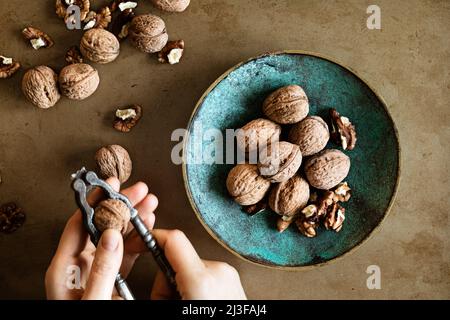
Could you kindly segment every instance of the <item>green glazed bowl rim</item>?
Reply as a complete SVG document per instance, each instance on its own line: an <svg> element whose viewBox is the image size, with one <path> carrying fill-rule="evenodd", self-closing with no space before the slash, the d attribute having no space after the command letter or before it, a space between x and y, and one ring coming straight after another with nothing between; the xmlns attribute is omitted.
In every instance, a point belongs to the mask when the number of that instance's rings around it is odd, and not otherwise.
<svg viewBox="0 0 450 320"><path fill-rule="evenodd" d="M220 76L210 85L197 102L188 122L187 129L191 127L195 116L197 112L204 100L215 87L232 72L248 62L269 56L288 54L293 55L305 55L327 60L345 69L354 75L370 89L381 103L392 125L394 131L397 144L397 177L392 195L383 217L373 230L368 233L367 236L354 246L342 254L324 262L312 265L302 266L278 266L259 263L249 259L232 249L218 237L210 227L206 224L196 206L188 184L187 167L184 157L188 145L189 137L186 138L183 143L183 155L182 172L185 189L191 206L197 218L209 234L214 239L230 252L234 255L242 259L255 265L261 266L272 269L293 271L308 270L326 265L330 263L341 259L349 255L369 240L375 233L379 232L381 225L386 219L390 212L396 197L400 181L401 165L401 154L398 131L396 126L388 109L385 101L381 95L364 79L353 69L327 56L314 52L299 50L283 50L281 51L269 52L256 56L250 58L235 65L226 71Z"/></svg>

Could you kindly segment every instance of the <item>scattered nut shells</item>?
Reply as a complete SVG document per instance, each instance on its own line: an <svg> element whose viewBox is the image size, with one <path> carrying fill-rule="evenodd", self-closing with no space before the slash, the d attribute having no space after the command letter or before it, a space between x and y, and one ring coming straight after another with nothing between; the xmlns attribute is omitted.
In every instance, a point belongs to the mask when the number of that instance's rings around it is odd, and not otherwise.
<svg viewBox="0 0 450 320"><path fill-rule="evenodd" d="M179 63L180 60L183 55L184 51L185 45L183 40L177 40L175 41L171 41L167 42L166 46L159 52L158 53L158 61L162 63L168 63L172 65L173 64Z"/></svg>
<svg viewBox="0 0 450 320"><path fill-rule="evenodd" d="M124 109L119 109L115 112L116 117L113 124L114 129L118 131L126 133L131 131L134 126L138 123L142 116L142 107L138 105L132 105Z"/></svg>
<svg viewBox="0 0 450 320"><path fill-rule="evenodd" d="M300 167L302 160L302 154L298 146L288 142L282 141L270 145L260 152L259 156L260 156L258 167L260 174L271 182L283 182L293 177Z"/></svg>
<svg viewBox="0 0 450 320"><path fill-rule="evenodd" d="M169 12L182 12L186 10L190 3L190 0L151 0L154 6L161 10Z"/></svg>
<svg viewBox="0 0 450 320"><path fill-rule="evenodd" d="M24 75L22 81L22 90L26 98L37 107L44 109L50 108L56 104L60 98L60 94L58 90L57 81L57 74L50 68L46 66L38 66L28 70Z"/></svg>
<svg viewBox="0 0 450 320"><path fill-rule="evenodd" d="M271 191L269 195L269 205L272 210L278 214L284 216L292 216L299 213L301 209L306 206L310 195L310 189L307 181L298 175L294 175L293 177L286 181L277 184Z"/></svg>
<svg viewBox="0 0 450 320"><path fill-rule="evenodd" d="M159 17L154 15L148 14L143 15L139 15L133 18L128 29L129 34L131 43L137 48L142 51L148 53L154 53L159 51L163 49L166 44L168 40L168 35L166 31L166 27L164 21Z"/></svg>
<svg viewBox="0 0 450 320"><path fill-rule="evenodd" d="M54 43L50 36L38 29L33 27L28 27L22 30L22 34L26 40L28 40L33 48L37 50L41 48L47 48L52 47Z"/></svg>
<svg viewBox="0 0 450 320"><path fill-rule="evenodd" d="M270 186L270 182L265 179L258 174L258 169L256 165L246 164L237 164L229 173L226 182L227 190L237 203L247 206L255 204L262 200L266 194Z"/></svg>
<svg viewBox="0 0 450 320"><path fill-rule="evenodd" d="M109 145L101 148L96 152L95 159L101 177L105 179L110 177L114 177L118 178L121 183L126 182L129 178L131 174L132 170L132 162L127 150L119 145Z"/></svg>
<svg viewBox="0 0 450 320"><path fill-rule="evenodd" d="M93 28L85 32L81 40L80 46L80 50L83 56L93 62L103 64L109 63L115 60L118 56L120 52L120 44L117 38L110 32L106 30L97 28Z"/></svg>
<svg viewBox="0 0 450 320"><path fill-rule="evenodd" d="M297 85L290 85L278 89L269 95L265 100L263 104L263 112L269 119L280 124L291 124L299 122L307 116L309 111L309 104L308 99L303 89Z"/></svg>
<svg viewBox="0 0 450 320"><path fill-rule="evenodd" d="M70 99L77 100L81 100L85 99L91 95L95 92L98 86L100 81L98 71L91 66L87 64L81 63L76 63L68 65L61 70L59 77L59 83L62 94Z"/></svg>
<svg viewBox="0 0 450 320"><path fill-rule="evenodd" d="M0 78L4 78L3 79L11 77L14 73L18 71L18 70L21 66L20 63L11 58L8 58L0 55Z"/></svg>
<svg viewBox="0 0 450 320"><path fill-rule="evenodd" d="M317 116L309 116L300 122L294 125L289 132L289 136L288 140L293 143L299 146L303 156L309 156L317 153L324 149L328 141L330 136L328 126L325 121L321 118Z"/></svg>
<svg viewBox="0 0 450 320"><path fill-rule="evenodd" d="M349 157L340 151L335 149L327 149L309 158L305 163L304 171L309 182L312 186L318 189L328 190L339 184L348 174L350 167L350 161Z"/></svg>
<svg viewBox="0 0 450 320"><path fill-rule="evenodd" d="M279 141L279 137L281 132L281 128L278 124L266 119L260 118L251 121L245 125L241 129L238 133L237 144L240 150L244 151L247 153L252 153L264 148L273 142Z"/></svg>
<svg viewBox="0 0 450 320"><path fill-rule="evenodd" d="M114 229L120 231L124 235L126 234L128 223L130 220L130 211L126 204L120 200L116 199L108 199L100 202L96 208L94 214L94 225L101 233L107 229Z"/></svg>

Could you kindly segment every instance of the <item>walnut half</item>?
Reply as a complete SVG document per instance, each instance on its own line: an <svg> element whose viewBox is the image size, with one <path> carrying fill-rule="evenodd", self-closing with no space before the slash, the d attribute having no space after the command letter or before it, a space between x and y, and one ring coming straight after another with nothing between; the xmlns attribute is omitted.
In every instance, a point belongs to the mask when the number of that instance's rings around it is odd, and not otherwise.
<svg viewBox="0 0 450 320"><path fill-rule="evenodd" d="M124 109L117 109L115 115L116 117L113 124L114 129L121 132L130 132L134 126L138 123L143 114L142 107L138 105L132 105Z"/></svg>
<svg viewBox="0 0 450 320"><path fill-rule="evenodd" d="M332 123L331 137L336 143L341 144L344 150L353 150L355 146L357 138L356 135L356 130L355 128L347 117L340 116L336 109L330 108L331 125Z"/></svg>
<svg viewBox="0 0 450 320"><path fill-rule="evenodd" d="M28 40L33 48L37 50L41 48L47 48L52 47L54 43L50 36L45 33L39 29L32 27L28 27L22 30L22 34L26 40Z"/></svg>
<svg viewBox="0 0 450 320"><path fill-rule="evenodd" d="M12 76L21 66L20 63L11 58L8 58L0 55L0 78L8 78Z"/></svg>

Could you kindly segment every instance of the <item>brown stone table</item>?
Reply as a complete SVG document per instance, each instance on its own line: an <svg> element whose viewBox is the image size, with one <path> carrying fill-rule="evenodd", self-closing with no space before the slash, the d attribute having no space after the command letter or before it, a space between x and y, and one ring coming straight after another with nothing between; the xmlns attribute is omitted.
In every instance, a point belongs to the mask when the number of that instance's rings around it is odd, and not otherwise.
<svg viewBox="0 0 450 320"><path fill-rule="evenodd" d="M181 14L161 13L144 0L137 12L154 12L164 17L171 39L185 39L187 50L181 63L175 66L161 65L153 58L124 43L119 57L114 63L96 66L100 72L101 82L97 92L86 101L76 102L63 98L52 110L40 110L27 103L19 88L24 69L43 63L59 70L63 65L65 49L79 43L82 31L68 31L54 13L54 0L28 1L2 1L0 9L0 54L16 57L24 66L12 79L0 80L0 169L3 182L0 186L0 202L17 201L28 213L27 223L14 234L0 236L0 298L45 298L44 275L66 220L76 208L68 182L70 173L84 165L93 168L93 155L98 146L116 143L126 146L135 162L131 183L142 179L160 199L156 227L181 229L186 232L203 258L226 261L238 269L249 299L273 299L450 298L449 196L450 76L448 67L450 58L450 1L375 1L381 8L382 30L367 30L367 1L287 1L194 0L186 12ZM197 220L186 197L180 167L171 163L170 152L175 143L169 140L173 129L185 127L196 102L206 88L225 70L241 61L264 52L283 49L298 49L322 53L356 70L385 98L399 131L402 154L402 173L399 191L391 212L379 232L350 256L323 267L297 272L285 272L259 267L235 257L213 240ZM144 117L131 134L121 134L111 128L113 109L130 103L142 104L145 108ZM148 255L140 260L128 280L139 298L148 297L156 267ZM20 29L29 25L43 28L57 42L53 48L34 51L21 38ZM382 275L381 290L368 290L366 268L374 264L380 266Z"/></svg>

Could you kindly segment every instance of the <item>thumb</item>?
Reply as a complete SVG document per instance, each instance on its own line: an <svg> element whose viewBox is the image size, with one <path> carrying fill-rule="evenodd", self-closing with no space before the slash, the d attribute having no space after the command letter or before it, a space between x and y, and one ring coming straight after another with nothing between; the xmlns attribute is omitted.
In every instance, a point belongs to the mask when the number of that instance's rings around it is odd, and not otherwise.
<svg viewBox="0 0 450 320"><path fill-rule="evenodd" d="M104 231L101 237L95 254L83 299L110 300L112 296L116 277L119 271L122 262L123 250L123 239L121 233L118 231L113 229L109 229Z"/></svg>

